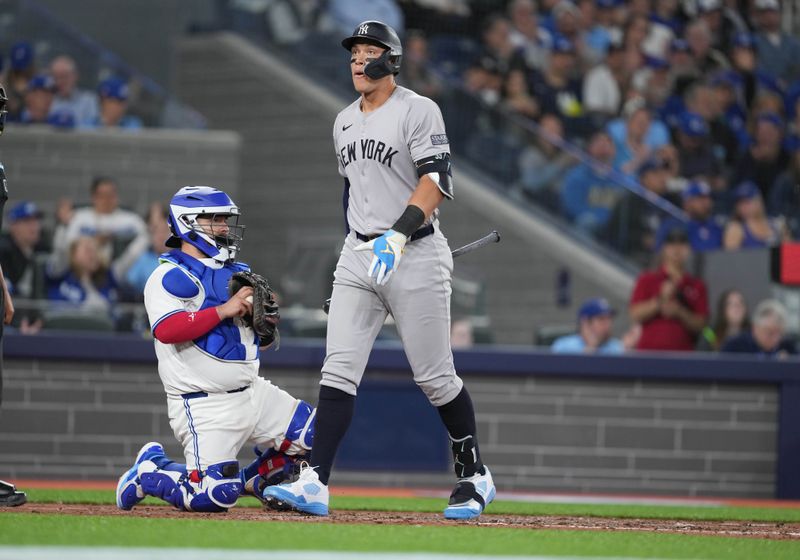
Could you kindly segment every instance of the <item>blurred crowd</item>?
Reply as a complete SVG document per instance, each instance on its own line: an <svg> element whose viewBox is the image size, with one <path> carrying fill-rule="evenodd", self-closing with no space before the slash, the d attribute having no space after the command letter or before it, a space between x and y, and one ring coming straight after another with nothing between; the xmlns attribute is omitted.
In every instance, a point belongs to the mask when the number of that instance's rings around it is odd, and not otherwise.
<svg viewBox="0 0 800 560"><path fill-rule="evenodd" d="M751 354L771 358L784 358L798 353L795 339L787 332L788 310L778 299L766 299L758 303L752 313L743 293L734 287L720 293L712 314L706 282L690 273L691 239L686 224L674 223L659 240L659 258L655 268L642 272L637 279L627 308L629 324L633 325L620 341L612 337L613 323L616 312L605 299L595 298L583 302L578 312L576 333L556 339L551 346L553 352L616 354L632 350L659 351L699 351Z"/></svg>
<svg viewBox="0 0 800 560"><path fill-rule="evenodd" d="M771 246L800 232L800 39L782 31L780 0L577 0L511 0L504 10L486 18L476 56L462 76L464 86L490 104L537 125L540 138L520 149L516 193L554 208L583 231L608 242L644 264L653 256L666 214L656 206L630 194L623 184L638 183L650 196L673 204L688 215L692 248L697 251ZM581 158L561 149L563 140L584 147L590 158Z"/></svg>
<svg viewBox="0 0 800 560"><path fill-rule="evenodd" d="M23 124L43 124L63 129L86 129L110 127L132 130L140 129L143 125L139 118L129 113L131 93L127 81L117 77L109 77L99 82L94 90L84 90L79 87L79 64L70 56L63 54L54 57L47 65L41 66L38 62L33 44L21 40L10 47L7 58L0 56L0 82L4 85L8 98L8 121Z"/></svg>
<svg viewBox="0 0 800 560"><path fill-rule="evenodd" d="M153 203L145 217L119 207L116 181L108 177L98 177L93 180L88 190L90 205L76 208L72 200L62 199L58 201L51 229L44 230L44 215L34 202L19 201L10 205L6 216L7 230L0 238L0 265L17 309L13 323L25 334L34 334L44 327L50 327L71 321L109 330L146 330L147 326L134 324L136 318L119 303L140 303L146 280L158 264L158 256L167 251L165 243L169 236L166 205ZM47 302L44 306L37 305L41 301Z"/></svg>

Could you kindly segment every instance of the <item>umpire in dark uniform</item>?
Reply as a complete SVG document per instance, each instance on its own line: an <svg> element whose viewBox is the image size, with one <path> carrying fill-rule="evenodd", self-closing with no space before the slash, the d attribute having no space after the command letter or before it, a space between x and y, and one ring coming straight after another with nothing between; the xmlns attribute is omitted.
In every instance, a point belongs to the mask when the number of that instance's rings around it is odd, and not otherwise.
<svg viewBox="0 0 800 560"><path fill-rule="evenodd" d="M14 311L13 306L1 268L0 271L0 320L0 356L0 403L2 399L2 341L4 325L10 323ZM26 495L22 492L17 491L14 485L0 480L0 506L16 506L24 504L27 500ZM2 221L6 202L8 198L7 182L3 165L0 162L0 229L2 229ZM3 131L5 122L7 98L4 88L0 85L0 136Z"/></svg>

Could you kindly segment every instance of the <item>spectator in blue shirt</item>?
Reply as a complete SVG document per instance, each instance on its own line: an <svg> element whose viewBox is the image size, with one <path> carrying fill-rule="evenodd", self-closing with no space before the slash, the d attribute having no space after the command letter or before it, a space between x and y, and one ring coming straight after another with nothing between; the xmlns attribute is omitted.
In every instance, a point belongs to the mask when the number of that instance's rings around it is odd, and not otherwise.
<svg viewBox="0 0 800 560"><path fill-rule="evenodd" d="M98 95L100 102L100 114L92 126L105 127L115 127L133 130L141 129L143 125L139 118L131 115L127 115L129 92L128 84L124 80L117 78L110 78L101 82L98 88Z"/></svg>
<svg viewBox="0 0 800 560"><path fill-rule="evenodd" d="M689 218L686 228L692 252L701 252L717 250L722 249L723 233L723 227L712 215L713 203L711 197L711 187L703 181L693 181L687 185L681 195L683 209L687 214ZM677 219L668 219L661 224L657 236L657 245L660 245L666 234L677 225Z"/></svg>
<svg viewBox="0 0 800 560"><path fill-rule="evenodd" d="M615 312L606 300L601 298L595 298L585 301L578 311L578 333L561 337L554 341L551 347L553 353L583 353L620 354L624 352L623 343L618 339L612 337L613 321Z"/></svg>
<svg viewBox="0 0 800 560"><path fill-rule="evenodd" d="M669 131L663 123L653 117L642 98L634 98L626 102L623 110L624 118L612 121L607 128L609 135L613 141L616 149L614 166L634 178L638 170L644 162L653 157L658 149L669 143Z"/></svg>
<svg viewBox="0 0 800 560"><path fill-rule="evenodd" d="M588 153L594 161L590 163L580 163L567 172L561 188L561 205L563 213L580 229L593 235L606 227L612 211L623 194L623 189L610 179L611 165L614 158L614 146L606 132L597 132L592 137L587 148Z"/></svg>
<svg viewBox="0 0 800 560"><path fill-rule="evenodd" d="M148 230L151 246L138 257L131 266L126 275L126 281L139 297L143 294L144 287L149 277L159 264L159 255L169 251L165 244L170 235L166 210L158 204L153 204L148 222Z"/></svg>
<svg viewBox="0 0 800 560"><path fill-rule="evenodd" d="M728 339L722 346L721 351L725 352L754 354L767 358L783 358L798 353L795 344L784 337L787 319L787 312L784 306L778 301L771 298L762 302L757 306L753 315L751 330Z"/></svg>
<svg viewBox="0 0 800 560"><path fill-rule="evenodd" d="M72 113L76 125L84 126L97 120L99 112L97 99L94 93L77 88L78 74L75 61L69 56L63 55L55 58L50 64L50 73L55 83L56 93L50 113Z"/></svg>

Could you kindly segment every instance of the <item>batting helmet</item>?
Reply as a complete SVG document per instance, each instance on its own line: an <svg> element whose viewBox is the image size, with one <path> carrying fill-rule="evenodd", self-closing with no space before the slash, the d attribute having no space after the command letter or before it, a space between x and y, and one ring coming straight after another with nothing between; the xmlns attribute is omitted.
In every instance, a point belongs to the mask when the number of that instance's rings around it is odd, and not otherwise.
<svg viewBox="0 0 800 560"><path fill-rule="evenodd" d="M386 49L379 58L369 61L364 70L365 76L376 80L392 74L397 75L400 69L402 56L402 46L398 35L394 29L386 24L378 21L365 21L358 25L351 36L346 38L342 42L342 46L349 51L356 42L362 41L376 44Z"/></svg>

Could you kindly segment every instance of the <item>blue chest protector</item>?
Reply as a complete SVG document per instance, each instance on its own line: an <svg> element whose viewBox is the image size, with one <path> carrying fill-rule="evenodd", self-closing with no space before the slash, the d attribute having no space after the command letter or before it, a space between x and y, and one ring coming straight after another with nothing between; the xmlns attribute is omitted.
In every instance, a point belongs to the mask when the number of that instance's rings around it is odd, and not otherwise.
<svg viewBox="0 0 800 560"><path fill-rule="evenodd" d="M249 266L243 263L227 263L220 269L211 268L194 258L178 250L174 250L160 256L161 261L176 264L181 270L175 269L165 274L162 283L165 290L172 294L185 299L191 298L199 292L193 282L185 272L187 272L202 284L205 294L200 310L221 305L229 299L227 286L234 272L249 270ZM194 344L207 353L223 360L242 361L247 359L246 345L252 345L257 348L257 340L254 334L251 340L241 340L240 331L231 318L222 321L206 334L194 340Z"/></svg>

